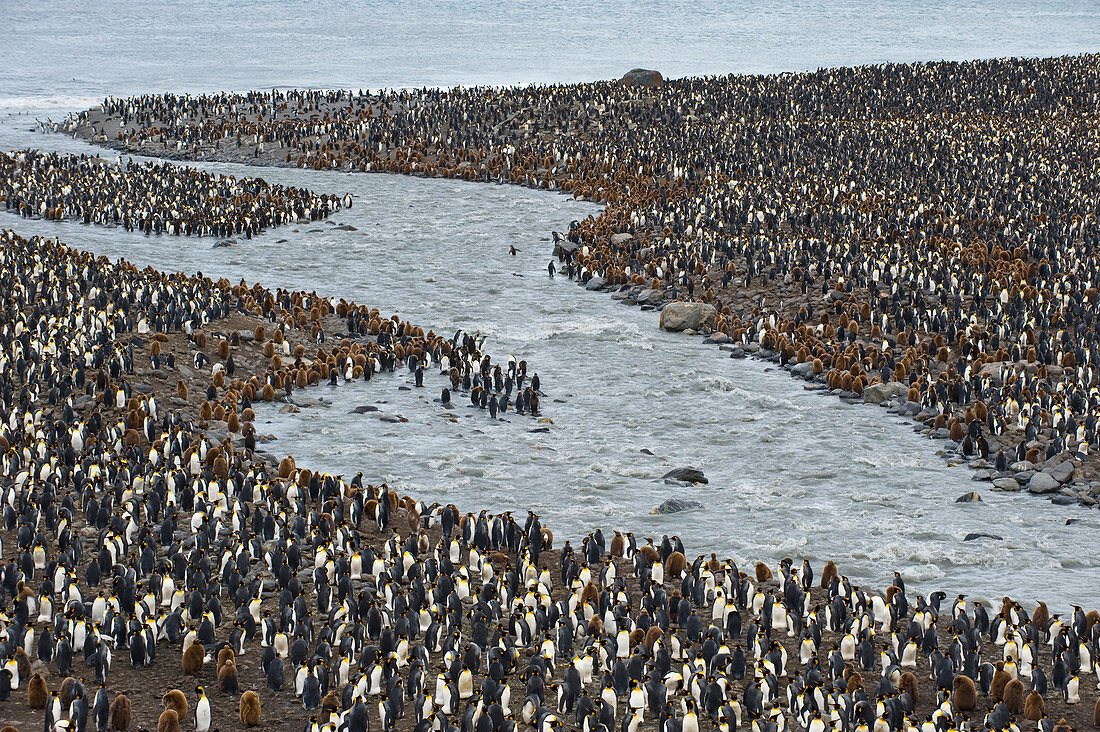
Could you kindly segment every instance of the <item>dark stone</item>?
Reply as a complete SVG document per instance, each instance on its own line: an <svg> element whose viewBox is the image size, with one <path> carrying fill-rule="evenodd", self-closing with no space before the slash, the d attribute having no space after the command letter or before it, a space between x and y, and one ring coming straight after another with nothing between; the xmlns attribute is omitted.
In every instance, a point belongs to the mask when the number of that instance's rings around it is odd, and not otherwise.
<svg viewBox="0 0 1100 732"><path fill-rule="evenodd" d="M1055 505L1072 505L1078 502L1076 499L1069 496L1060 495L1052 498L1051 503Z"/></svg>
<svg viewBox="0 0 1100 732"><path fill-rule="evenodd" d="M956 499L956 503L982 502L981 496L976 492L972 491L965 494Z"/></svg>
<svg viewBox="0 0 1100 732"><path fill-rule="evenodd" d="M363 406L358 406L349 412L349 414L362 414L370 412L374 412L378 411L378 407L371 405L361 405Z"/></svg>
<svg viewBox="0 0 1100 732"><path fill-rule="evenodd" d="M637 68L628 72L621 78L620 83L627 86L658 87L664 85L664 79L660 72L653 70Z"/></svg>
<svg viewBox="0 0 1100 732"><path fill-rule="evenodd" d="M665 501L653 509L650 513L655 515L675 513L687 510L698 509L704 508L702 504L696 501L685 499L673 498Z"/></svg>
<svg viewBox="0 0 1100 732"><path fill-rule="evenodd" d="M689 466L688 467L678 468L668 472L661 478L691 483L704 484L709 483L708 479L704 476L703 472L693 467Z"/></svg>
<svg viewBox="0 0 1100 732"><path fill-rule="evenodd" d="M983 538L987 538L995 540L1003 540L1003 537L993 534L978 532L973 532L966 535L963 540L965 542Z"/></svg>
<svg viewBox="0 0 1100 732"><path fill-rule="evenodd" d="M647 455L653 455L654 453L650 450L647 448L641 448L640 452Z"/></svg>

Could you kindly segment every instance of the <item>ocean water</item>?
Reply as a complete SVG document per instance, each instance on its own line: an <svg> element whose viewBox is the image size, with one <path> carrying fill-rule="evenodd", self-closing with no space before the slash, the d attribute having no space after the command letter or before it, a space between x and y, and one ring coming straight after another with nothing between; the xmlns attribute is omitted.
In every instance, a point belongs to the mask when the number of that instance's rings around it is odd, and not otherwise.
<svg viewBox="0 0 1100 732"><path fill-rule="evenodd" d="M562 540L599 526L650 535L679 534L691 553L713 551L744 564L788 556L820 564L831 558L856 582L883 587L897 570L920 591L964 592L979 597L1100 605L1100 557L1090 551L1100 512L989 492L964 467L946 467L936 443L919 437L904 421L875 407L843 404L760 362L732 360L695 340L659 332L655 317L546 275L550 232L599 209L553 193L463 182L210 164L203 167L355 196L355 206L331 219L358 231L339 231L330 223L279 229L219 250L208 240L155 237L65 223L27 221L0 212L0 225L140 263L349 297L446 333L458 328L483 334L490 354L527 359L543 380L546 426L515 415L500 423L460 403L449 413L433 401L445 381L433 373L424 390L400 390L405 374L304 393L314 405L293 415L265 408L259 429L278 438L268 447L319 469L383 481L428 501L454 502L465 510L538 510ZM1100 6L1096 3L943 2L875 3L545 3L517 10L492 3L188 3L99 5L84 3L38 3L12 18L0 55L0 145L116 155L65 137L33 132L34 119L58 119L110 95L166 90L193 92L285 86L360 87L569 82L614 77L635 66L655 67L667 75L769 72L884 61L1054 54L1100 50ZM665 486L659 476L683 464L703 469L711 483L691 488ZM699 501L704 509L662 516L648 512L670 495ZM399 425L348 412L362 404L409 418ZM955 497L977 487L984 502L955 505ZM1004 538L963 542L969 532L990 532Z"/></svg>

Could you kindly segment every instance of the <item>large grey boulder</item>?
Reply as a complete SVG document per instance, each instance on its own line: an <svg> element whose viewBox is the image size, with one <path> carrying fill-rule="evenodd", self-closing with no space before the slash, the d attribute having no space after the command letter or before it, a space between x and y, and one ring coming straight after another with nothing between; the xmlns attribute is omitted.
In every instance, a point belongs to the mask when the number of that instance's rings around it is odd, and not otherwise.
<svg viewBox="0 0 1100 732"><path fill-rule="evenodd" d="M1072 478L1075 472L1075 467L1069 459L1053 467L1044 468L1042 472L1048 474L1061 483L1066 483Z"/></svg>
<svg viewBox="0 0 1100 732"><path fill-rule="evenodd" d="M658 87L664 84L663 77L659 71L647 69L637 68L628 72L621 78L620 83L627 86Z"/></svg>
<svg viewBox="0 0 1100 732"><path fill-rule="evenodd" d="M1059 480L1047 473L1039 472L1034 474L1028 482L1027 487L1028 491L1035 494L1045 494L1057 490L1060 486Z"/></svg>
<svg viewBox="0 0 1100 732"><path fill-rule="evenodd" d="M666 305L661 311L659 325L661 329L672 332L678 332L690 329L697 330L713 319L717 312L714 306L706 303L690 302L673 302Z"/></svg>
<svg viewBox="0 0 1100 732"><path fill-rule="evenodd" d="M908 393L908 386L900 382L895 382L871 384L864 388L863 399L864 403L879 404L885 401Z"/></svg>

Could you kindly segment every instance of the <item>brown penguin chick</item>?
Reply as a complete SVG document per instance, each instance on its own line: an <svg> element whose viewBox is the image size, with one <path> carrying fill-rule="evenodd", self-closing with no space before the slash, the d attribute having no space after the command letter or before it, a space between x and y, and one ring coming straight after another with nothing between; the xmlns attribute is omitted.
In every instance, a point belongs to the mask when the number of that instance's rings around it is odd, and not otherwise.
<svg viewBox="0 0 1100 732"><path fill-rule="evenodd" d="M171 709L176 712L178 719L185 718L188 713L189 707L187 699L183 692L177 689L173 689L165 694L162 699L163 704L166 709Z"/></svg>
<svg viewBox="0 0 1100 732"><path fill-rule="evenodd" d="M32 709L44 709L48 700L48 691L44 680L40 673L35 673L30 679L27 692L27 698L28 706Z"/></svg>
<svg viewBox="0 0 1100 732"><path fill-rule="evenodd" d="M1016 715L1020 714L1024 708L1024 687L1022 682L1017 679L1011 679L1005 686L1003 692L1003 700L1006 707L1011 714Z"/></svg>
<svg viewBox="0 0 1100 732"><path fill-rule="evenodd" d="M650 564L653 564L661 561L660 553L655 547L650 544L645 544L638 548L638 554L641 554L646 561Z"/></svg>
<svg viewBox="0 0 1100 732"><path fill-rule="evenodd" d="M242 694L239 703L239 720L242 725L251 727L259 725L261 709L258 695L253 691L249 690Z"/></svg>
<svg viewBox="0 0 1100 732"><path fill-rule="evenodd" d="M846 693L851 694L858 690L863 690L863 679L861 674L857 672L853 672L847 679Z"/></svg>
<svg viewBox="0 0 1100 732"><path fill-rule="evenodd" d="M1053 732L1072 732L1073 728L1067 721L1064 717L1057 722L1056 722L1053 728Z"/></svg>
<svg viewBox="0 0 1100 732"><path fill-rule="evenodd" d="M542 550L547 551L552 550L554 537L552 531L545 527L541 529L542 539Z"/></svg>
<svg viewBox="0 0 1100 732"><path fill-rule="evenodd" d="M663 630L658 625L653 625L645 632L644 643L648 651L652 652L654 645L664 634Z"/></svg>
<svg viewBox="0 0 1100 732"><path fill-rule="evenodd" d="M669 556L665 563L665 575L671 579L680 580L687 565L686 556L682 553L678 551L674 551Z"/></svg>
<svg viewBox="0 0 1100 732"><path fill-rule="evenodd" d="M198 677L202 672L204 661L204 648L201 643L193 642L182 656L182 668L185 674Z"/></svg>
<svg viewBox="0 0 1100 732"><path fill-rule="evenodd" d="M991 685L990 694L994 701L998 702L1003 700L1005 687L1011 679L1009 673L1004 670L1004 661L998 661L995 665L995 670Z"/></svg>
<svg viewBox="0 0 1100 732"><path fill-rule="evenodd" d="M615 531L615 534L612 538L610 546L610 555L613 557L622 557L625 553L625 539L619 531Z"/></svg>
<svg viewBox="0 0 1100 732"><path fill-rule="evenodd" d="M19 678L29 678L31 675L31 662L23 647L16 648L15 657ZM29 590L25 590L28 596L33 595Z"/></svg>
<svg viewBox="0 0 1100 732"><path fill-rule="evenodd" d="M18 732L17 728L14 727L14 726L8 725L0 729L0 732Z"/></svg>
<svg viewBox="0 0 1100 732"><path fill-rule="evenodd" d="M589 637L596 638L602 638L604 634L604 628L602 619L595 613L589 621L587 633Z"/></svg>
<svg viewBox="0 0 1100 732"><path fill-rule="evenodd" d="M179 717L174 709L165 709L161 714L158 720L157 728L157 732L180 732Z"/></svg>
<svg viewBox="0 0 1100 732"><path fill-rule="evenodd" d="M1024 717L1030 721L1037 722L1045 715L1045 700L1034 690L1026 697L1024 708Z"/></svg>
<svg viewBox="0 0 1100 732"><path fill-rule="evenodd" d="M834 561L830 560L826 563L821 576L820 587L827 590L832 584L834 580L838 579L839 575L837 567Z"/></svg>
<svg viewBox="0 0 1100 732"><path fill-rule="evenodd" d="M63 707L67 707L73 700L72 692L78 680L70 676L63 680L58 693L58 696Z"/></svg>
<svg viewBox="0 0 1100 732"><path fill-rule="evenodd" d="M958 711L974 711L977 699L976 688L973 680L964 675L957 675L953 681L951 699L954 708Z"/></svg>
<svg viewBox="0 0 1100 732"><path fill-rule="evenodd" d="M230 658L219 668L217 673L219 690L226 694L237 693L238 686L237 669L234 661Z"/></svg>
<svg viewBox="0 0 1100 732"><path fill-rule="evenodd" d="M296 465L293 457L289 455L281 460L279 464L279 476L282 478L289 478L291 474L296 470Z"/></svg>
<svg viewBox="0 0 1100 732"><path fill-rule="evenodd" d="M334 690L330 690L321 701L321 708L324 713L337 713L340 709L340 699Z"/></svg>
<svg viewBox="0 0 1100 732"><path fill-rule="evenodd" d="M763 562L758 561L755 566L755 571L758 584L759 583L767 582L773 579L773 574L769 567Z"/></svg>
<svg viewBox="0 0 1100 732"><path fill-rule="evenodd" d="M130 701L123 693L116 692L115 697L110 706L109 711L109 724L112 729L122 732L129 729L132 716L132 710Z"/></svg>
<svg viewBox="0 0 1100 732"><path fill-rule="evenodd" d="M186 383L182 380L177 383L177 396L184 400L188 400L189 391Z"/></svg>
<svg viewBox="0 0 1100 732"><path fill-rule="evenodd" d="M1094 706L1093 715L1093 722L1095 727L1100 727L1100 697L1098 697L1096 702Z"/></svg>
<svg viewBox="0 0 1100 732"><path fill-rule="evenodd" d="M915 708L919 703L919 693L917 679L913 673L908 671L900 675L898 686L899 692L907 692L913 705Z"/></svg>
<svg viewBox="0 0 1100 732"><path fill-rule="evenodd" d="M220 671L221 667L228 661L232 661L235 662L235 654L233 650L230 646L225 646L218 652L217 663L217 667Z"/></svg>
<svg viewBox="0 0 1100 732"><path fill-rule="evenodd" d="M1031 622L1041 635L1040 638L1044 638L1047 631L1047 627L1049 623L1049 610L1045 602L1039 601L1037 606L1031 617Z"/></svg>

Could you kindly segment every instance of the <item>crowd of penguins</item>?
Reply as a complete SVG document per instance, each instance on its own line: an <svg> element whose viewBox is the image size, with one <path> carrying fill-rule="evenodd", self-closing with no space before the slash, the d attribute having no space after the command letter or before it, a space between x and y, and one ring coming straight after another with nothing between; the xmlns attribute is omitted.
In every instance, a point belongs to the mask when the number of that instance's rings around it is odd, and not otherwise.
<svg viewBox="0 0 1100 732"><path fill-rule="evenodd" d="M218 687L236 690L234 656L256 641L266 648L263 670L271 690L281 690L285 658L301 677L302 662L334 664L342 654L366 664L364 626L371 603L382 603L384 587L359 584L378 567L375 551L392 560L389 549L364 543L357 530L367 519L389 527L396 495L386 489L299 470L289 455L276 465L255 459L254 400L287 399L296 387L369 378L376 373L408 368L419 386L425 368L436 366L479 407L487 397L506 409L514 387L516 412L537 411L537 373L528 381L526 362L510 360L505 371L480 350L481 340L458 332L451 341L354 303L182 274L170 275L70 249L55 240L22 237L5 230L0 233L0 286L6 295L0 322L0 447L3 476L0 505L0 709L10 709L19 690L33 709L45 709L45 730L129 729L132 707L125 694L108 695L108 673L118 652L137 670L155 663L157 643L182 651L177 663L197 677L207 654L218 653ZM186 334L198 370L212 363L208 393L194 415L163 408L154 393L133 385L139 370L178 372L173 355L159 348L171 334ZM276 329L264 347L263 372L250 374L234 365L231 335L207 358L207 330L233 315L249 314ZM291 334L316 336L324 316L341 318L349 336L310 360L301 344L290 350ZM240 700L240 723L257 725L261 700L248 690ZM244 439L211 443L202 429L215 418ZM186 702L158 717L162 731L175 730L186 715ZM196 729L210 729L210 705L201 692L193 710ZM32 662L49 665L65 683L46 696L46 674L32 671ZM401 504L408 515L433 514L407 500ZM327 690L336 680L314 671ZM354 592L346 568L356 565ZM185 396L188 384L180 379L176 392ZM256 325L253 335L263 342L263 325ZM321 574L306 573L307 558Z"/></svg>
<svg viewBox="0 0 1100 732"><path fill-rule="evenodd" d="M647 88L609 82L506 88L417 89L396 91L283 91L187 96L166 94L106 99L100 107L73 117L63 129L145 154L215 159L227 149L245 148L276 163L319 169L368 170L519 184L560 191L607 204L602 214L570 225L562 268L583 284L599 276L607 289L653 288L667 300L700 300L716 307L704 329L776 353L783 363L808 363L829 387L859 395L869 383L898 381L936 429L947 428L966 454L1010 464L1023 459L1038 463L1062 453L1084 459L1100 445L1100 350L1096 326L1098 299L1096 127L1100 91L1097 55L878 65L781 74L686 78Z"/></svg>
<svg viewBox="0 0 1100 732"><path fill-rule="evenodd" d="M6 294L0 321L0 522L0 719L20 718L28 706L46 732L144 729L209 731L238 725L326 732L409 729L419 732L509 732L514 729L691 732L701 729L753 732L945 732L982 729L1069 732L1080 718L1100 725L1096 688L1100 614L1077 607L1063 616L1040 605L1031 613L1007 598L999 605L908 592L899 574L882 595L855 586L830 562L817 578L809 563L757 564L750 574L713 555L689 560L680 538L648 539L599 531L561 547L536 515L477 514L396 494L390 487L302 469L288 456L276 466L256 460L249 443L212 443L196 420L127 387L134 333L151 340L182 332L201 350L200 335L226 316L255 309L288 329L308 330L316 310L342 307L346 320L371 316L356 305L179 274L168 275L7 232L0 234L0 286ZM142 704L111 686L128 673L131 685L166 664L195 679L195 689L153 689L160 708L141 719ZM221 361L210 386L223 408L242 408L256 384L237 379L217 384Z"/></svg>
<svg viewBox="0 0 1100 732"><path fill-rule="evenodd" d="M87 224L114 225L147 233L228 238L240 235L250 238L266 228L303 221L317 221L352 203L350 198L270 184L259 178L238 179L183 166L126 160L112 163L98 157L27 150L0 154L0 196L6 209L24 217L40 217L52 220L75 220Z"/></svg>

